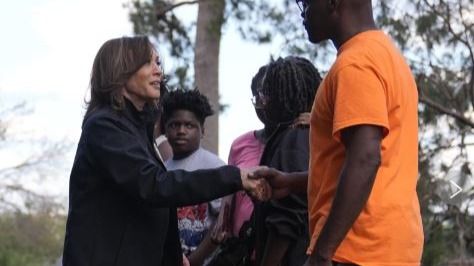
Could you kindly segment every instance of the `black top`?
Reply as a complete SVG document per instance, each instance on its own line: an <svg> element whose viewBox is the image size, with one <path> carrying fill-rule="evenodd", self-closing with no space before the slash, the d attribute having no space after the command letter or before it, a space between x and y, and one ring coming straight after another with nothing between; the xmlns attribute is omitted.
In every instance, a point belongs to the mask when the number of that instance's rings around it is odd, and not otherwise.
<svg viewBox="0 0 474 266"><path fill-rule="evenodd" d="M182 265L182 257L177 226L176 207L197 204L215 199L242 189L240 170L232 166L225 166L221 168L188 172L180 170L167 172L164 166L156 155L152 143L153 116L146 112L138 112L128 100L123 111L116 111L109 108L102 108L95 111L84 120L82 131L70 177L69 198L69 208L63 257L63 266L80 265L151 265L155 266Z"/></svg>
<svg viewBox="0 0 474 266"><path fill-rule="evenodd" d="M306 192L299 194L291 194L284 198L256 204L255 208L256 228L256 243L257 261L261 261L268 232L270 231L279 236L288 239L291 243L287 252L283 258L283 265L298 266L303 265L306 259L306 249L309 243L308 223L307 200ZM270 138L266 145L261 159L260 164L272 167L285 172L296 172L308 170L309 160L309 127L291 128L286 125L280 125Z"/></svg>

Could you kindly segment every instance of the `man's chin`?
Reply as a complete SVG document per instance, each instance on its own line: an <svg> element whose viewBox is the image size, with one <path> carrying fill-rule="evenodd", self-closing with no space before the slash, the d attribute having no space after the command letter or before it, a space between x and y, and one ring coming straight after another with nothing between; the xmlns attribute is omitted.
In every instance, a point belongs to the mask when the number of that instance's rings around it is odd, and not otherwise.
<svg viewBox="0 0 474 266"><path fill-rule="evenodd" d="M311 43L316 44L321 42L322 40L321 38L317 38L316 36L309 34L308 35L308 39Z"/></svg>
<svg viewBox="0 0 474 266"><path fill-rule="evenodd" d="M308 37L308 39L311 43L316 44L320 43L326 40L328 39L326 38L325 38L324 34L321 34L321 32L314 31L310 29L306 28L306 32Z"/></svg>

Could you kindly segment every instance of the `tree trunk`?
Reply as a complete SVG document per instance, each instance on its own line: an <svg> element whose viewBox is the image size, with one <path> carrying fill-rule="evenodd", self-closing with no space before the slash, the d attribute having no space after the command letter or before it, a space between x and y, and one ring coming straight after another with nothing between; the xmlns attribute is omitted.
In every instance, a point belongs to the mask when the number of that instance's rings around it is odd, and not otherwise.
<svg viewBox="0 0 474 266"><path fill-rule="evenodd" d="M202 146L214 153L218 154L218 126L219 108L218 77L219 59L221 32L223 21L225 5L225 0L204 0L199 3L198 12L194 63L195 83L200 92L207 96L216 114L207 119L205 126L205 135L202 142Z"/></svg>

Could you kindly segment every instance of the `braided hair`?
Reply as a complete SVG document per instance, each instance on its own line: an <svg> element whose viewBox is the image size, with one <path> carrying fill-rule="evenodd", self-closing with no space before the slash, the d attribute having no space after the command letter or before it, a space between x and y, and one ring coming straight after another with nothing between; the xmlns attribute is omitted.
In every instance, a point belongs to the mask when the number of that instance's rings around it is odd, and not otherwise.
<svg viewBox="0 0 474 266"><path fill-rule="evenodd" d="M261 89L263 79L265 76L265 74L267 69L267 65L264 65L260 67L256 75L252 78L251 85L252 94L257 96L257 92L260 87Z"/></svg>
<svg viewBox="0 0 474 266"><path fill-rule="evenodd" d="M202 94L196 89L191 90L181 89L170 91L163 97L162 102L162 106L163 110L162 117L163 124L167 122L171 117L176 110L187 110L193 113L199 121L202 127L204 123L206 118L214 113L210 104L207 97Z"/></svg>
<svg viewBox="0 0 474 266"><path fill-rule="evenodd" d="M270 120L278 123L292 121L301 113L310 111L316 94L317 89L321 81L321 76L313 64L307 59L300 57L289 56L285 58L280 58L268 64L262 86L262 93L269 100L265 108L265 112Z"/></svg>

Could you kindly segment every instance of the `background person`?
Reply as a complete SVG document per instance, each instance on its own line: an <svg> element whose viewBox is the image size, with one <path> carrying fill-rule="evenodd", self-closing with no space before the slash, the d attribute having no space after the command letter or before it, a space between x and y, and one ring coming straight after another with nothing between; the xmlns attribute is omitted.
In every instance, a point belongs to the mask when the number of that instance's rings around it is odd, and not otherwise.
<svg viewBox="0 0 474 266"><path fill-rule="evenodd" d="M242 228L245 223L249 224L254 206L251 198L247 195L245 191L240 191L232 195L227 196L223 198L217 222L212 231L212 238L214 242L221 244L221 249L218 256L213 261L213 265L229 265L229 260L244 262L246 259L250 264L255 259L252 253L254 244L252 239L248 239L249 235L245 232L249 227L245 226ZM267 124L264 118L262 109L261 100L258 95L257 91L261 90L261 83L266 71L266 65L263 65L252 79L251 83L252 101L258 118L264 125L263 129L249 131L238 137L233 141L229 153L228 164L245 168L258 166L263 152L267 137L273 130Z"/></svg>
<svg viewBox="0 0 474 266"><path fill-rule="evenodd" d="M261 83L266 71L266 65L261 67L253 78L251 83L252 101L258 118L264 125L263 129L249 131L236 138L232 143L229 154L228 164L240 167L251 167L258 166L263 152L267 137L273 130L267 124L263 115L262 110L261 101L258 95L257 91L261 90ZM223 200L218 222L213 231L213 237L215 241L220 242L231 236L238 237L241 228L244 222L250 219L253 209L253 203L250 197L243 191L241 191L229 196L226 196Z"/></svg>
<svg viewBox="0 0 474 266"><path fill-rule="evenodd" d="M180 169L188 171L213 168L219 167L225 164L218 156L201 147L200 144L205 132L204 126L206 117L211 116L213 111L207 98L196 89L192 90L184 90L180 89L168 93L163 100L163 115L162 117L166 136L173 151L173 157L166 161L165 165L168 170L175 170ZM206 260L216 248L215 244L211 242L210 232L217 218L220 208L220 198L212 201L190 206L182 207L178 208L178 228L180 236L183 253L187 256L191 265L205 265Z"/></svg>
<svg viewBox="0 0 474 266"><path fill-rule="evenodd" d="M317 70L309 60L299 57L289 56L284 58L279 58L268 65L266 71L259 94L261 99L263 115L268 126L274 129L268 139L260 161L260 165L270 166L283 171L304 171L308 169L309 155L309 128L307 123L303 126L294 126L295 121L301 124L301 115L310 111L321 78ZM257 265L268 266L279 265L300 266L305 262L308 239L307 201L306 192L292 193L283 198L257 203L255 209L256 231L256 243Z"/></svg>
<svg viewBox="0 0 474 266"><path fill-rule="evenodd" d="M102 45L94 60L90 82L91 96L83 122L82 131L70 177L69 207L63 255L63 266L76 265L182 265L182 256L177 227L176 207L207 201L238 191L243 188L260 197L266 196L264 183L247 179L247 172L232 166L224 166L220 168L190 172L180 170L168 172L156 155L153 146L153 130L156 119L157 102L160 96L160 84L163 78L159 57L148 38L144 37L126 37L109 40Z"/></svg>

